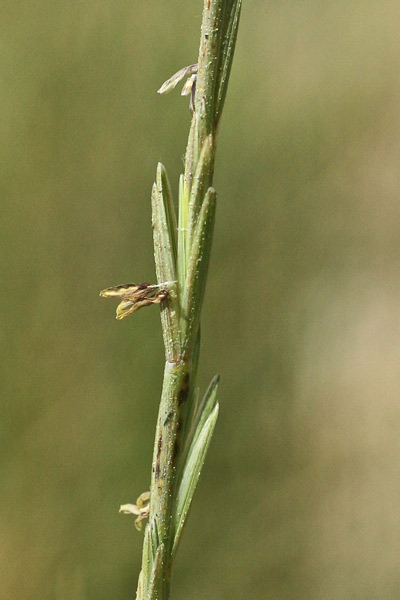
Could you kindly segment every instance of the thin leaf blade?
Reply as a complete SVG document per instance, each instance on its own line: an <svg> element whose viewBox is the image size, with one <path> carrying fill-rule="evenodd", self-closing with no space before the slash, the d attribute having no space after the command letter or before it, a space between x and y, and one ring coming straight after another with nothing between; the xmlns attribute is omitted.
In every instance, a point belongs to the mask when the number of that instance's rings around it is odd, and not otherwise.
<svg viewBox="0 0 400 600"><path fill-rule="evenodd" d="M175 518L175 533L172 554L176 551L181 537L182 532L199 479L216 423L218 416L219 406L216 402L214 407L198 434L194 439L189 451L179 487L176 501Z"/></svg>
<svg viewBox="0 0 400 600"><path fill-rule="evenodd" d="M169 192L169 185L165 185L166 179L164 167L159 163L157 170L157 180L152 189L152 216L154 252L158 285L168 282L168 295L165 302L161 306L161 318L164 343L168 360L175 360L179 357L180 349L179 316L180 312L179 305L176 265L176 219L173 207L172 199Z"/></svg>
<svg viewBox="0 0 400 600"><path fill-rule="evenodd" d="M182 302L182 337L183 352L192 349L198 332L200 320L201 309L205 291L213 234L215 220L216 200L216 193L214 189L210 187L207 191L198 216L191 242L191 250L188 263L187 275L184 288Z"/></svg>
<svg viewBox="0 0 400 600"><path fill-rule="evenodd" d="M198 395L194 398L195 402L193 409L193 413L188 424L188 433L185 441L185 445L182 452L184 461L185 461L190 448L196 441L203 428L205 423L216 406L218 389L220 377L216 374L211 381L201 401L198 401Z"/></svg>
<svg viewBox="0 0 400 600"><path fill-rule="evenodd" d="M231 69L236 42L241 10L242 0L233 0L232 5L226 8L226 12L224 16L224 26L226 29L226 33L222 38L222 47L220 53L221 56L217 81L216 105L215 114L215 127L217 127L224 103Z"/></svg>
<svg viewBox="0 0 400 600"><path fill-rule="evenodd" d="M165 558L165 548L164 544L160 544L156 552L150 579L150 583L148 592L147 596L147 600L159 600L161 597L162 581L162 577Z"/></svg>

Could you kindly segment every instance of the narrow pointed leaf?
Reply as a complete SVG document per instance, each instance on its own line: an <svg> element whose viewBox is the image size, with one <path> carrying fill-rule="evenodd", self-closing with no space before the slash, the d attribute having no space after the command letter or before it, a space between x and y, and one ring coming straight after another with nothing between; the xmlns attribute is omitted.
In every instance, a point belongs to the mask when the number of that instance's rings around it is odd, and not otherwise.
<svg viewBox="0 0 400 600"><path fill-rule="evenodd" d="M219 407L217 402L198 435L196 435L190 448L188 454L176 500L176 507L174 520L175 524L175 534L172 554L176 551L189 510L191 503L200 475L218 416Z"/></svg>
<svg viewBox="0 0 400 600"><path fill-rule="evenodd" d="M187 190L185 183L184 176L181 174L179 181L179 209L178 234L177 265L179 289L183 290L186 273L186 252L187 234L186 236L188 218L189 202Z"/></svg>
<svg viewBox="0 0 400 600"><path fill-rule="evenodd" d="M160 600L161 596L162 582L163 564L165 560L165 547L162 543L158 548L156 552L152 571L150 580L149 589L147 596L147 600Z"/></svg>
<svg viewBox="0 0 400 600"><path fill-rule="evenodd" d="M157 184L153 184L152 195L152 213L154 253L158 283L168 282L168 296L161 306L161 320L167 360L176 360L179 355L180 347L179 318L179 305L176 266L176 233L173 226L174 220L168 195L164 186L162 172L163 168L160 164L157 170Z"/></svg>
<svg viewBox="0 0 400 600"><path fill-rule="evenodd" d="M217 374L211 381L202 400L196 409L193 417L193 421L191 425L191 431L190 435L191 439L191 445L195 444L198 437L203 429L205 423L214 409L217 403L217 395L220 377Z"/></svg>
<svg viewBox="0 0 400 600"><path fill-rule="evenodd" d="M191 244L191 248L182 302L182 308L183 312L182 316L183 350L192 349L195 341L199 326L201 309L205 288L208 269L215 217L216 201L216 193L213 188L209 188L205 196L197 221L194 231Z"/></svg>
<svg viewBox="0 0 400 600"><path fill-rule="evenodd" d="M153 562L151 546L151 542L150 523L146 525L145 532L143 548L142 571L142 586L143 590L147 590L149 586L150 580L151 571Z"/></svg>
<svg viewBox="0 0 400 600"><path fill-rule="evenodd" d="M138 583L136 594L136 600L144 600L144 593L143 574L143 570L141 570L139 574Z"/></svg>
<svg viewBox="0 0 400 600"><path fill-rule="evenodd" d="M149 531L150 529L150 539L151 557L152 563L155 559L156 553L160 543L158 532L157 523L155 518L154 518L150 521L149 525L150 525Z"/></svg>
<svg viewBox="0 0 400 600"><path fill-rule="evenodd" d="M146 526L143 550L143 554L141 578L140 586L143 599L149 599L150 597L149 592L152 587L154 588L154 581L155 573L159 574L159 561L157 561L157 557L160 552L160 548L165 546L161 545L160 546L156 520L152 519Z"/></svg>
<svg viewBox="0 0 400 600"><path fill-rule="evenodd" d="M157 178L152 190L152 221L154 233L154 246L157 278L159 284L166 281L174 282L176 275L176 217L171 211L172 203L166 190L163 186L164 179L162 176L163 167L160 162L157 169Z"/></svg>
<svg viewBox="0 0 400 600"><path fill-rule="evenodd" d="M199 117L196 110L193 115L189 132L189 137L185 157L185 185L187 190L191 189L194 171L198 162L199 154L199 129L198 127ZM188 200L189 203L189 197Z"/></svg>
<svg viewBox="0 0 400 600"><path fill-rule="evenodd" d="M205 422L208 418L216 405L217 399L217 394L219 382L219 375L216 375L211 381L201 401L199 399L199 391L197 388L193 394L191 413L189 416L187 424L185 427L187 434L185 438L182 453L183 466L184 466L189 450L202 430Z"/></svg>
<svg viewBox="0 0 400 600"><path fill-rule="evenodd" d="M217 81L216 108L215 113L215 127L217 127L222 111L232 64L240 16L242 0L233 0L232 4L226 8L223 20L226 32L222 39L222 45L220 52L219 71Z"/></svg>
<svg viewBox="0 0 400 600"><path fill-rule="evenodd" d="M199 159L193 179L189 205L188 232L188 237L189 241L186 250L189 254L191 250L191 240L193 233L201 207L201 204L204 198L205 192L208 188L212 179L214 154L213 136L210 134L206 138L202 147Z"/></svg>
<svg viewBox="0 0 400 600"><path fill-rule="evenodd" d="M160 162L157 167L156 180L157 189L162 196L164 208L168 229L169 238L173 253L175 263L176 263L177 249L177 222L175 209L170 185L165 168Z"/></svg>

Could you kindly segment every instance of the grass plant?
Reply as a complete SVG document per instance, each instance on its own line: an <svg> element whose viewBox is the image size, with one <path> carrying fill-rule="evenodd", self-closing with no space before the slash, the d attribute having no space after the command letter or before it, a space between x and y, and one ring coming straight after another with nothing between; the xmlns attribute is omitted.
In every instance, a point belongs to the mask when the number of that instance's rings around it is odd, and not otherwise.
<svg viewBox="0 0 400 600"><path fill-rule="evenodd" d="M212 187L217 134L225 99L236 39L242 0L204 0L198 63L183 68L164 83L159 92L163 94L169 92L181 81L186 79L182 94L190 96L191 122L185 158L184 171L179 180L178 215L175 210L170 186L164 165L158 164L155 182L152 191L152 218L157 284L128 284L103 290L100 295L118 298L117 319L124 318L144 306L159 304L165 350L165 370L155 438L150 491L142 494L134 505L122 505L121 512L135 514L138 528L148 518L144 533L143 556L137 591L137 600L167 600L170 595L172 565L220 409L217 400L218 376L214 376L202 400L196 387L200 342L200 318L206 284L216 210L216 190Z"/></svg>

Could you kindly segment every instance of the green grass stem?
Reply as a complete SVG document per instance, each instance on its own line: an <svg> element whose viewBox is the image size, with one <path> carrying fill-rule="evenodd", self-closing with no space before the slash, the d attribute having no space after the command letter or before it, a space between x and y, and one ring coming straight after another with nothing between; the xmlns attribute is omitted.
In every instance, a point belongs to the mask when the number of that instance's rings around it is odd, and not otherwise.
<svg viewBox="0 0 400 600"><path fill-rule="evenodd" d="M176 216L171 190L165 168L159 163L152 193L152 217L157 286L147 284L120 286L103 291L103 295L121 298L120 314L127 306L132 313L141 306L159 303L161 308L161 320L165 350L164 378L153 452L149 507L130 505L131 509L122 511L138 515L138 526L148 513L149 520L145 529L142 564L137 591L137 600L169 600L173 561L214 429L219 409L217 400L218 376L214 377L202 401L195 386L200 343L200 319L208 272L216 210L216 192L212 186L217 132L225 98L236 38L242 0L204 0L198 63L182 69L163 84L159 93L168 93L183 79L189 77L183 90L191 95L192 118L185 158L185 173L180 177L178 211Z"/></svg>

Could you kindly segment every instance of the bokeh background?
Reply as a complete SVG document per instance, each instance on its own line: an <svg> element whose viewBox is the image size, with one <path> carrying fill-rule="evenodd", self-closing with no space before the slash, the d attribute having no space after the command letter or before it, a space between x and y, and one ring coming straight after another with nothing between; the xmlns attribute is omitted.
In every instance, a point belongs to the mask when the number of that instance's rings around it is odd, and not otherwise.
<svg viewBox="0 0 400 600"><path fill-rule="evenodd" d="M400 310L400 7L398 1L244 1L237 49L219 140L215 183L219 196L215 243L204 313L200 384L203 390L215 372L221 374L220 417L175 567L174 600L236 599L301 600L393 600L400 597ZM121 323L114 320L115 304L97 297L100 289L126 281L154 281L149 197L157 160L166 165L175 195L189 126L188 103L176 93L161 98L155 90L177 69L196 60L202 2L154 1L2 0L0 66L1 304L1 448L0 600L125 600L134 598L142 544L130 518L117 514L120 503L132 502L148 487L154 430L163 368L163 353L158 310L148 309Z"/></svg>

